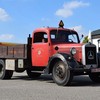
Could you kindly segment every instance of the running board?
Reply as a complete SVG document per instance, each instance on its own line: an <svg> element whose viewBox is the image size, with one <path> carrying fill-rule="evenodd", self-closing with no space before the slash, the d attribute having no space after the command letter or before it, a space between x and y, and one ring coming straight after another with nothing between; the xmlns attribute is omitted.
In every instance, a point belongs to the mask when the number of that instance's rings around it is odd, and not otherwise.
<svg viewBox="0 0 100 100"><path fill-rule="evenodd" d="M47 68L42 71L38 71L32 70L31 72L44 74L50 74L48 72L48 68Z"/></svg>
<svg viewBox="0 0 100 100"><path fill-rule="evenodd" d="M43 74L45 72L43 71L30 71L35 73L39 73Z"/></svg>

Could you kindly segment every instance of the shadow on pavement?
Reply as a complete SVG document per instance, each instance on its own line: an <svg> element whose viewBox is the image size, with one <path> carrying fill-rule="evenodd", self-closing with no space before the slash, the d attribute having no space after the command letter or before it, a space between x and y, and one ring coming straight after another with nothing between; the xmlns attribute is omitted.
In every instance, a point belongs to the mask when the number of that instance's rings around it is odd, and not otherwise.
<svg viewBox="0 0 100 100"><path fill-rule="evenodd" d="M79 86L91 86L95 87L100 86L100 83L96 83L91 80L87 75L83 76L75 76L71 84L71 88L72 87L76 86L74 87Z"/></svg>
<svg viewBox="0 0 100 100"><path fill-rule="evenodd" d="M74 76L74 77L70 86L68 87L75 87L86 86L90 86L95 87L100 86L100 83L96 83L90 80L91 79L87 76ZM30 78L26 75L24 76L15 76L10 80L18 80L31 81L35 81L33 80L37 81L41 81L42 82L43 81L47 83L51 83L55 84L52 79L52 75L42 75L39 77L34 79Z"/></svg>

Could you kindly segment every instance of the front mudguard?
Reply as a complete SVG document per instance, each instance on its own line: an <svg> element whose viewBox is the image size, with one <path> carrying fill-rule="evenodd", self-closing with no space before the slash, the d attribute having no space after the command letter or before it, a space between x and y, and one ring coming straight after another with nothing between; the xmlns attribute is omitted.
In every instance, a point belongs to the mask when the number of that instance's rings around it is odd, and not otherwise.
<svg viewBox="0 0 100 100"><path fill-rule="evenodd" d="M77 60L76 62L75 60L71 55L63 53L58 53L54 55L50 58L47 68L48 69L48 73L52 73L52 70L56 62L60 60L64 62L64 64L69 66L69 69L72 69L78 66Z"/></svg>

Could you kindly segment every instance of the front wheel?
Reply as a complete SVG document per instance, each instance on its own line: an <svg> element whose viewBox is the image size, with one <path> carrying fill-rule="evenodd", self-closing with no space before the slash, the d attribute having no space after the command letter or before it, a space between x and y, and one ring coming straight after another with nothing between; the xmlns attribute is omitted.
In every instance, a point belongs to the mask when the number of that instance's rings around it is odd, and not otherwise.
<svg viewBox="0 0 100 100"><path fill-rule="evenodd" d="M52 75L54 82L58 84L59 85L63 86L70 85L70 84L72 80L73 76L70 70L69 69L68 65L67 65L62 61L58 61L54 66L53 68Z"/></svg>
<svg viewBox="0 0 100 100"><path fill-rule="evenodd" d="M31 78L35 78L40 77L41 73L37 73L33 72L29 69L26 70L26 71L30 79Z"/></svg>
<svg viewBox="0 0 100 100"><path fill-rule="evenodd" d="M0 79L11 79L12 75L13 75L13 71L11 70L7 70L5 69L5 65L4 60L0 60Z"/></svg>
<svg viewBox="0 0 100 100"><path fill-rule="evenodd" d="M90 79L94 82L100 83L100 73L93 73L89 74Z"/></svg>

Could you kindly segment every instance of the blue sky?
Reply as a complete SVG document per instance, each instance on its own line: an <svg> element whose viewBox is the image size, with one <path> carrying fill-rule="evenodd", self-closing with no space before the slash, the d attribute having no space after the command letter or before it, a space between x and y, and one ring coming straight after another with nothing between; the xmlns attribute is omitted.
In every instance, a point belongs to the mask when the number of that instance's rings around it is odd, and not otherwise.
<svg viewBox="0 0 100 100"><path fill-rule="evenodd" d="M58 27L58 24L60 20L63 20L66 28L74 28L79 34L80 37L82 33L83 34L88 35L88 31L90 30L92 31L98 29L100 29L100 10L99 12L100 6L100 0L0 0L0 42L9 42L22 43L26 43L26 40L28 36L28 34L31 34L34 30L36 28L46 26Z"/></svg>

